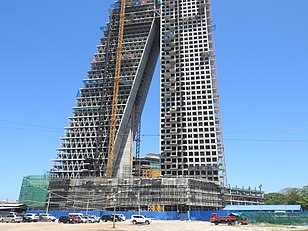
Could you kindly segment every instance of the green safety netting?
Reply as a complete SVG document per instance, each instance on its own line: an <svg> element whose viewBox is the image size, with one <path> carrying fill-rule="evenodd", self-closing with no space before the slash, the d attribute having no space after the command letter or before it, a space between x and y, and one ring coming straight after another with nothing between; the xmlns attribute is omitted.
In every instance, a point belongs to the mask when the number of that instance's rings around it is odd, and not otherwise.
<svg viewBox="0 0 308 231"><path fill-rule="evenodd" d="M42 175L36 175L32 176L25 176L22 183L19 198L19 203L28 205L29 209L42 209L45 207L46 197L48 192L49 178L48 176Z"/></svg>
<svg viewBox="0 0 308 231"><path fill-rule="evenodd" d="M276 224L283 225L308 225L308 213L296 212L289 213L283 212L273 212L265 213L255 212L251 212L247 213L241 213L241 217L246 216L249 224L266 223Z"/></svg>

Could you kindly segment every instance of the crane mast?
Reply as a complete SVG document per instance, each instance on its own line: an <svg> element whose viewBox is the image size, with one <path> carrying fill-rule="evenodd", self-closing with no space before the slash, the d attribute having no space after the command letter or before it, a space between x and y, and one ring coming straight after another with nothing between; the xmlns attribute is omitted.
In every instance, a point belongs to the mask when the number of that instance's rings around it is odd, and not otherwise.
<svg viewBox="0 0 308 231"><path fill-rule="evenodd" d="M109 142L108 147L108 157L106 173L106 177L112 177L114 161L114 148L115 140L116 128L117 118L118 98L119 88L121 73L122 50L123 48L122 44L123 42L124 27L125 15L125 6L126 0L121 0L120 17L119 24L118 41L117 45L116 62L116 66L114 80L113 98L112 103L112 110L110 122Z"/></svg>

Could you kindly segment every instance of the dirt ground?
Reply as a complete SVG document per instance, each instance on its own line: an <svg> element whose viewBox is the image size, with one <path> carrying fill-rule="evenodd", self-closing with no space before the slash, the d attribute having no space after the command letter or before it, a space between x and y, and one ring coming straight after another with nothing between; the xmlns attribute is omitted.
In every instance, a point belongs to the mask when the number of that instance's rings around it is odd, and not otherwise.
<svg viewBox="0 0 308 231"><path fill-rule="evenodd" d="M255 231L288 231L286 230L295 231L304 230L308 231L308 226L304 227L285 226L263 225L250 225L244 226L238 225L234 226L230 226L223 224L217 225L217 226L208 222L194 221L158 221L154 220L150 225L133 225L128 221L117 223L115 228L111 227L113 226L112 222L103 223L87 224L60 224L56 222L52 223L36 222L38 223L21 223L17 224L11 223L0 223L0 231L133 231L131 230L138 231L165 231L201 231L205 230L216 231L214 230L223 231L240 231L244 230Z"/></svg>

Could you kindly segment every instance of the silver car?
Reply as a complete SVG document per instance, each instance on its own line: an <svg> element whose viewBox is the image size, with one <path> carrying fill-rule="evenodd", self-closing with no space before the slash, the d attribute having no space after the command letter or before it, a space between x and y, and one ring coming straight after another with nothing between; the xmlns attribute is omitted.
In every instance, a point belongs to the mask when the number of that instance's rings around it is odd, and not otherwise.
<svg viewBox="0 0 308 231"><path fill-rule="evenodd" d="M23 218L22 220L22 217L14 214L10 214L5 217L2 217L1 222L5 222L10 223L8 222L13 223L18 223L22 222Z"/></svg>

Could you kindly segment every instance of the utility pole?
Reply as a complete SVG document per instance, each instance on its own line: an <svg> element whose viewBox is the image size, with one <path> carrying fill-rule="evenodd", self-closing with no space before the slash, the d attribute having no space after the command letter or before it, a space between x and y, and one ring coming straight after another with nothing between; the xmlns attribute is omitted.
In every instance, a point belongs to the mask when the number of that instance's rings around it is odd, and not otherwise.
<svg viewBox="0 0 308 231"><path fill-rule="evenodd" d="M140 206L140 191L138 191L138 215L140 215L140 209L141 211Z"/></svg>
<svg viewBox="0 0 308 231"><path fill-rule="evenodd" d="M48 195L48 199L46 209L46 214L48 214L49 210L50 201L51 197L51 193L49 190Z"/></svg>
<svg viewBox="0 0 308 231"><path fill-rule="evenodd" d="M120 195L121 191L116 192L118 193L114 193L113 197L114 205L113 221L113 228L115 228L116 216L116 209L117 197L119 193Z"/></svg>
<svg viewBox="0 0 308 231"><path fill-rule="evenodd" d="M116 199L114 199L114 208L113 221L113 228L115 228L115 224L116 214L115 216L116 212Z"/></svg>
<svg viewBox="0 0 308 231"><path fill-rule="evenodd" d="M87 201L86 214L87 215L88 215L89 203L89 198Z"/></svg>

